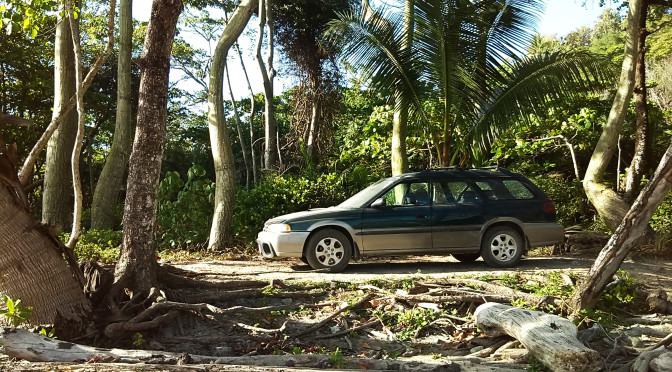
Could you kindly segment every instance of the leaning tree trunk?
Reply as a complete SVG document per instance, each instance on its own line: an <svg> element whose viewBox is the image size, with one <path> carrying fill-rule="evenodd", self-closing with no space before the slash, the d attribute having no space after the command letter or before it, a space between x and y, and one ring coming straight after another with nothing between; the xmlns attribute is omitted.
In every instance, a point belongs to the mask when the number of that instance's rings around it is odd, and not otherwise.
<svg viewBox="0 0 672 372"><path fill-rule="evenodd" d="M635 245L644 235L651 217L672 187L672 144L667 150L651 180L646 185L627 213L611 238L602 250L589 271L586 277L576 289L570 301L570 307L575 311L585 308L594 308L606 286L610 282L626 256Z"/></svg>
<svg viewBox="0 0 672 372"><path fill-rule="evenodd" d="M235 173L233 156L223 111L223 77L228 51L245 27L256 6L257 0L243 0L237 7L219 38L212 60L208 89L208 124L216 177L215 194L215 205L213 219L209 239L209 250L220 250L225 248L229 237L229 229L233 208L235 193Z"/></svg>
<svg viewBox="0 0 672 372"><path fill-rule="evenodd" d="M156 225L157 191L160 174L167 114L167 106L171 48L178 17L183 8L182 0L154 0L152 4L151 15L145 38L142 53L138 62L141 69L136 133L130 158L126 200L123 218L123 240L119 259L115 270L116 288L126 287L131 289L135 295L146 293L158 283L157 273L155 229Z"/></svg>
<svg viewBox="0 0 672 372"><path fill-rule="evenodd" d="M132 17L131 0L121 0L119 14L119 49L117 79L117 108L113 143L96 186L91 207L91 227L95 229L112 229L114 225L114 216L119 197L119 192L123 184L131 149L133 128L133 122L131 100L131 57L133 24Z"/></svg>
<svg viewBox="0 0 672 372"><path fill-rule="evenodd" d="M638 19L644 5L644 0L633 0L629 3L629 11L627 19L627 29L621 73L616 94L607 121L589 162L583 183L587 196L609 229L615 230L625 215L628 209L627 203L612 189L603 182L605 172L616 148L625 114L626 114L634 83L635 61L638 48Z"/></svg>
<svg viewBox="0 0 672 372"><path fill-rule="evenodd" d="M31 218L28 212L28 204L16 174L16 146L5 147L0 139L0 212L0 272L2 276L0 283L0 293L5 294L14 299L20 299L22 304L33 308L29 322L34 325L59 323L68 326L57 330L61 338L66 338L81 331L90 314L91 306L73 272L61 255L64 247L53 234Z"/></svg>
<svg viewBox="0 0 672 372"><path fill-rule="evenodd" d="M72 110L64 118L48 142L45 165L44 182L42 197L42 222L63 228L70 225L72 221L71 216L73 205L73 195L71 177L71 157L78 126L78 114ZM71 28L67 16L60 17L56 28L55 49L54 116L58 115L69 102L76 92L75 68L75 58Z"/></svg>

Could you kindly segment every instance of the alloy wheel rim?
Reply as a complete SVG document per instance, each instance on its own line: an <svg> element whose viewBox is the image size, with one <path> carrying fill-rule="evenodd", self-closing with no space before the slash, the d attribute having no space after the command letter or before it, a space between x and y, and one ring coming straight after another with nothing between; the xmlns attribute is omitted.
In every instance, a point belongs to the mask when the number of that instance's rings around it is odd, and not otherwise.
<svg viewBox="0 0 672 372"><path fill-rule="evenodd" d="M513 259L518 251L518 246L515 238L510 235L505 233L501 233L492 238L490 245L490 250L494 258L500 261L509 261Z"/></svg>
<svg viewBox="0 0 672 372"><path fill-rule="evenodd" d="M345 250L343 246L339 240L331 237L328 237L321 240L316 246L315 251L317 260L323 265L328 266L333 266L337 265L342 261L344 256Z"/></svg>

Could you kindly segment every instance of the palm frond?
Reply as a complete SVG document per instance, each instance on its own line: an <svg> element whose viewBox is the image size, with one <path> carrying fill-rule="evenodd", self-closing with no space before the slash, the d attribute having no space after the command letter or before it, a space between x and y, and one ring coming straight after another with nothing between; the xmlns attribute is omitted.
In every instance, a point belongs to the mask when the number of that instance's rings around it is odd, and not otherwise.
<svg viewBox="0 0 672 372"><path fill-rule="evenodd" d="M614 80L616 73L613 63L607 58L582 51L578 52L559 52L528 56L511 63L500 72L499 78L491 81L490 95L478 109L476 115L477 119L473 121L467 138L467 143L479 143L483 148L497 135L508 128L515 127L515 123L529 120L529 114L544 112L549 105L573 99L587 92L599 92L608 87Z"/></svg>

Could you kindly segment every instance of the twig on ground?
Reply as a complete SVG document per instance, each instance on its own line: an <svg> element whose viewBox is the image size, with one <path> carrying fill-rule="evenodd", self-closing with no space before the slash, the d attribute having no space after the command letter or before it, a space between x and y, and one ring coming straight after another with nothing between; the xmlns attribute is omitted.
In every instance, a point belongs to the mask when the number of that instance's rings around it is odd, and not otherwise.
<svg viewBox="0 0 672 372"><path fill-rule="evenodd" d="M318 340L319 339L325 339L338 337L343 335L347 335L353 332L355 332L372 326L378 323L378 319L376 319L360 325L355 327L354 327L341 331L331 334L319 336L315 337L314 339Z"/></svg>
<svg viewBox="0 0 672 372"><path fill-rule="evenodd" d="M370 293L363 297L358 301L352 305L346 306L341 308L323 320L311 327L303 331L302 331L290 336L293 338L297 338L304 335L315 331L320 328L340 314L347 310L353 309L358 307L367 302L374 296Z"/></svg>

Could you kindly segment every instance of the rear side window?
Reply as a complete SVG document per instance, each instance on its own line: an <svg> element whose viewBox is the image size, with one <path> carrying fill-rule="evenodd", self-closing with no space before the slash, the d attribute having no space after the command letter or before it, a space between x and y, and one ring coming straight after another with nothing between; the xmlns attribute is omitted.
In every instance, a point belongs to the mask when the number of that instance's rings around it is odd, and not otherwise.
<svg viewBox="0 0 672 372"><path fill-rule="evenodd" d="M482 190L489 200L520 200L533 199L534 195L527 187L518 180L511 179L505 180L493 179L491 180L480 180L475 182L478 187Z"/></svg>

